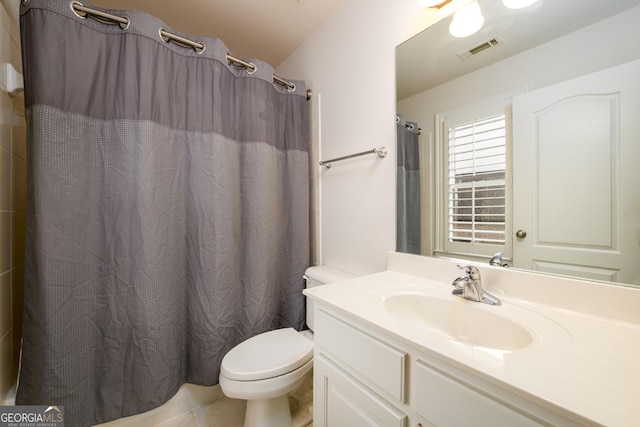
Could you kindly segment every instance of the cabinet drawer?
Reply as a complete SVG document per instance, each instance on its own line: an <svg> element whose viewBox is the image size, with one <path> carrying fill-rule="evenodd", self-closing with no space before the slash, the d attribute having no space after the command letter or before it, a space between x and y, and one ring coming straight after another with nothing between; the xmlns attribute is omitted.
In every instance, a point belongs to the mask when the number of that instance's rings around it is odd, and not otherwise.
<svg viewBox="0 0 640 427"><path fill-rule="evenodd" d="M343 321L321 310L317 310L315 320L315 343L322 352L329 354L343 365L366 384L371 384L398 401L405 403L405 368L407 353L388 344L347 324Z"/></svg>
<svg viewBox="0 0 640 427"><path fill-rule="evenodd" d="M415 365L415 394L416 412L431 423L439 427L457 427L461 426L492 427L500 426L511 427L532 427L541 425L533 420L447 375L435 370L419 359Z"/></svg>
<svg viewBox="0 0 640 427"><path fill-rule="evenodd" d="M320 354L314 361L314 397L316 404L317 412L314 412L314 425L321 427L369 427L373 426L388 427L406 427L406 415L353 379L339 367Z"/></svg>

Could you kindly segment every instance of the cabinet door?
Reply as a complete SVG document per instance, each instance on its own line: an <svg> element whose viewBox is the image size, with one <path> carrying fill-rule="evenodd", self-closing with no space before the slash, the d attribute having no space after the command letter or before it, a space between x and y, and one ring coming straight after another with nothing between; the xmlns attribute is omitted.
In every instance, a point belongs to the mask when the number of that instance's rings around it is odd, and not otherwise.
<svg viewBox="0 0 640 427"><path fill-rule="evenodd" d="M541 425L530 418L510 408L482 393L473 389L451 377L434 370L418 359L416 365L415 388L416 412L434 425L440 427L458 427L463 426L486 427L540 427Z"/></svg>
<svg viewBox="0 0 640 427"><path fill-rule="evenodd" d="M372 426L389 427L406 427L406 415L397 409L353 378L339 367L321 354L317 354L314 360L314 406L316 410L314 414L314 427L368 427Z"/></svg>
<svg viewBox="0 0 640 427"><path fill-rule="evenodd" d="M393 402L404 403L406 357L407 353L372 335L323 310L317 310L316 315L316 322L315 345L326 355L367 386Z"/></svg>

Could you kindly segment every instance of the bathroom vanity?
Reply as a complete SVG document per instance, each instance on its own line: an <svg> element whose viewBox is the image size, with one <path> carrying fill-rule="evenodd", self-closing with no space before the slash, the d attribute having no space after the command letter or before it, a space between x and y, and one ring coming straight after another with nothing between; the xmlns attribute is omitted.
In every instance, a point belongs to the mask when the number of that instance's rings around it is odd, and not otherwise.
<svg viewBox="0 0 640 427"><path fill-rule="evenodd" d="M587 426L591 425L624 426L637 425L640 415L637 399L640 395L640 373L638 367L640 351L640 289L540 275L480 265L484 288L501 299L501 305L493 306L467 300L451 294L451 282L461 274L455 262L392 252L387 271L308 290L304 293L315 301L314 426L372 425L387 426Z"/></svg>

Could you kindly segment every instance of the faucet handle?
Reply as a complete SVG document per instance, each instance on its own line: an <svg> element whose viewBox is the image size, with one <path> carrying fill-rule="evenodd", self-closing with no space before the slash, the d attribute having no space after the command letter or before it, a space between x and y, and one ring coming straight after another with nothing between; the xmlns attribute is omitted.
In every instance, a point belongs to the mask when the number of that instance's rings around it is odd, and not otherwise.
<svg viewBox="0 0 640 427"><path fill-rule="evenodd" d="M472 280L475 281L480 281L481 277L480 275L480 271L474 266L470 265L458 265L458 268L463 269L468 277Z"/></svg>
<svg viewBox="0 0 640 427"><path fill-rule="evenodd" d="M466 277L459 277L455 279L452 283L452 286L457 290L462 290L467 282L468 282L469 278L469 277L464 276Z"/></svg>

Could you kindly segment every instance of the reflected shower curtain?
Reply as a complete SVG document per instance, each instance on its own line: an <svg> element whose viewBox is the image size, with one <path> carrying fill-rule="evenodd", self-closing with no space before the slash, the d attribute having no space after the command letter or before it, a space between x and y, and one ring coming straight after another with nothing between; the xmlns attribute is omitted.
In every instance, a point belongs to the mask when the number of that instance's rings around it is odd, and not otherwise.
<svg viewBox="0 0 640 427"><path fill-rule="evenodd" d="M308 264L308 146L306 90L302 81L292 91L272 82L273 69L258 60L255 74L227 64L227 48L217 39L196 38L207 47L202 53L161 40L158 29L170 30L162 22L146 14L130 11L109 11L131 19L126 29L74 14L68 0L33 0L20 7L29 136L29 211L22 362L17 404L63 405L68 426L86 426L153 409L168 400L184 382L205 385L217 384L221 359L230 348L251 336L277 327L304 327L303 273Z"/></svg>
<svg viewBox="0 0 640 427"><path fill-rule="evenodd" d="M396 117L397 138L396 142L397 146L397 220L396 247L398 252L421 254L421 209L420 172L419 129L417 124L412 122L406 122L403 116L399 114Z"/></svg>

